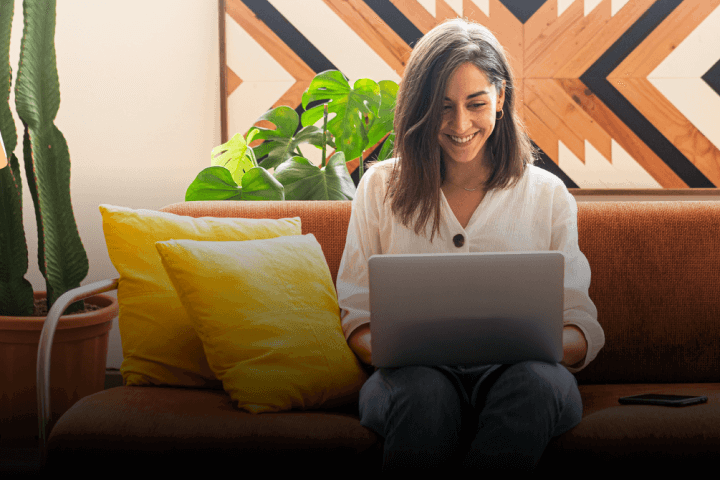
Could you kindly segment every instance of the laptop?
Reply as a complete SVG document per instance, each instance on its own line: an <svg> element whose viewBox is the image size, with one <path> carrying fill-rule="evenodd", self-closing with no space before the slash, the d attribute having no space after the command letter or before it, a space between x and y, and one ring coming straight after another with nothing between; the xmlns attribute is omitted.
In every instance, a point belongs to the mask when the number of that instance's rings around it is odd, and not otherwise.
<svg viewBox="0 0 720 480"><path fill-rule="evenodd" d="M559 363L563 356L562 339L564 292L564 254L556 251L372 255L369 260L369 290L372 360L375 367L394 367L410 365L444 365L511 364L529 360Z"/></svg>

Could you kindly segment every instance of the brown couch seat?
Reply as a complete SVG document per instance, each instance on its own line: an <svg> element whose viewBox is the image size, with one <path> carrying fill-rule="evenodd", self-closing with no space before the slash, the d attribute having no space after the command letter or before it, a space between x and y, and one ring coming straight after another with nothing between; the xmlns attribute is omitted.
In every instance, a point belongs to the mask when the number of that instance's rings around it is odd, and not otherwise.
<svg viewBox="0 0 720 480"><path fill-rule="evenodd" d="M356 404L333 410L251 414L237 409L224 391L168 387L124 387L109 389L81 399L55 424L49 444L49 461L54 467L69 468L76 462L115 463L124 456L139 461L145 458L170 466L180 462L187 469L209 464L230 467L238 461L256 465L263 462L282 462L276 468L310 468L319 464L330 470L361 461L370 472L377 472L382 456L382 438L359 424ZM714 464L720 449L720 384L650 384L580 385L584 409L582 423L550 443L537 470L541 471L563 465L583 466L591 462L595 469L616 468L619 458L640 466L649 461L654 468L665 469L692 459L697 466ZM709 403L684 407L639 406L619 405L618 397L642 393L669 393L685 395L706 395Z"/></svg>
<svg viewBox="0 0 720 480"><path fill-rule="evenodd" d="M376 471L381 461L382 450L379 436L359 424L356 403L332 410L253 414L237 409L224 391L173 387L123 386L109 389L83 398L61 417L54 427L48 445L48 466L72 470L79 461L86 469L88 463L115 465L124 458L132 458L134 463L151 459L169 467L175 464L190 468L210 465L231 467L235 464L256 465L265 461L277 469L307 467L313 465L331 468L361 460Z"/></svg>

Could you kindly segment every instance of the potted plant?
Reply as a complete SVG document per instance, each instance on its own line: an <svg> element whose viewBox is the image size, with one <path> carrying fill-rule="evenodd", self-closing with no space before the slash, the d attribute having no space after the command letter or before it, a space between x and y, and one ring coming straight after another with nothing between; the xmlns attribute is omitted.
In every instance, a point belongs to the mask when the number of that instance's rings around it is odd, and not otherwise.
<svg viewBox="0 0 720 480"><path fill-rule="evenodd" d="M48 310L66 291L80 286L88 271L88 258L79 236L70 199L70 161L67 143L53 122L60 104L59 85L54 44L56 5L54 0L25 0L23 5L24 25L19 66L15 88L16 111L24 126L24 167L28 188L34 204L38 235L38 263L46 284L46 292L34 292L30 283L24 278L28 267L28 252L22 219L22 196L19 161L14 153L17 142L17 134L8 99L12 81L9 53L14 0L1 0L0 5L0 52L4 60L0 66L0 81L6 82L5 102L0 102L0 128L3 150L0 160L0 356L4 365L0 371L0 446L13 440L33 438L38 431L36 373L40 335ZM108 333L118 309L116 299L102 294L87 300L70 304L60 321L52 354L52 423L79 398L104 388Z"/></svg>
<svg viewBox="0 0 720 480"><path fill-rule="evenodd" d="M245 138L239 132L228 142L213 149L211 156L212 167L203 169L186 191L186 201L209 200L352 200L355 193L355 185L346 166L347 162L359 158L359 178L363 173L363 157L370 149L375 150L382 143L377 160L385 160L392 153L394 140L393 127L395 102L398 86L395 82L387 80L377 83L369 79L358 80L352 88L340 71L330 70L317 74L302 97L303 112L301 117L289 106L280 106L265 113L256 122L264 120L276 125L275 129L252 127ZM315 166L303 155L300 146L305 144L322 149L321 166ZM327 159L326 147L336 148L335 152ZM265 141L254 148L249 144L257 140ZM323 118L323 129L314 125ZM329 122L328 114L335 114Z"/></svg>

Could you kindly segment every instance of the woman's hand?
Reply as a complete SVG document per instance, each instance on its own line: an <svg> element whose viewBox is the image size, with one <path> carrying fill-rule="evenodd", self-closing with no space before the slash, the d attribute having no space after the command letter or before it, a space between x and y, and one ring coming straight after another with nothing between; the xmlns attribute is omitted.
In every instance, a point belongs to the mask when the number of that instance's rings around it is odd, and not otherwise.
<svg viewBox="0 0 720 480"><path fill-rule="evenodd" d="M355 330L348 339L348 343L351 349L362 362L368 365L372 365L371 344L371 338L370 325L366 324Z"/></svg>
<svg viewBox="0 0 720 480"><path fill-rule="evenodd" d="M581 362L585 359L587 353L588 345L586 338L580 329L573 325L568 325L563 327L563 348L564 354L563 359L560 363L567 367L572 367Z"/></svg>

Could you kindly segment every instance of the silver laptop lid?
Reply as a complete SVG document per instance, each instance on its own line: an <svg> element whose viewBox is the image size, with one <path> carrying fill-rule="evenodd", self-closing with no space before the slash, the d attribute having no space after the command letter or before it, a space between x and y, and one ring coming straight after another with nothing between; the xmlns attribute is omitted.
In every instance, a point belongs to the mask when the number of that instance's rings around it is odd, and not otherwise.
<svg viewBox="0 0 720 480"><path fill-rule="evenodd" d="M507 252L385 255L373 255L369 260L369 293L371 320L372 357L374 366L478 364L506 364L529 360L536 360L554 363L562 360L562 333L564 278L564 255L559 252Z"/></svg>

